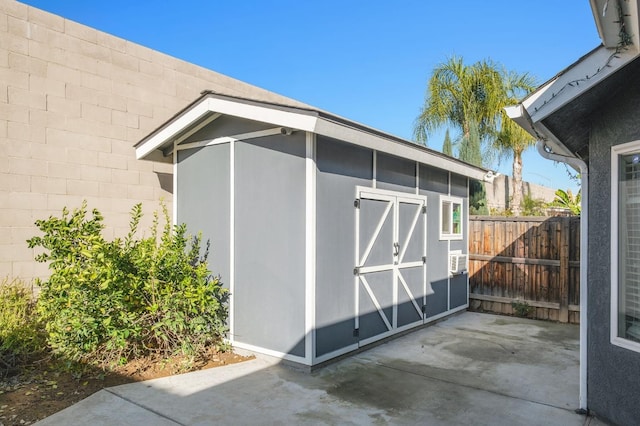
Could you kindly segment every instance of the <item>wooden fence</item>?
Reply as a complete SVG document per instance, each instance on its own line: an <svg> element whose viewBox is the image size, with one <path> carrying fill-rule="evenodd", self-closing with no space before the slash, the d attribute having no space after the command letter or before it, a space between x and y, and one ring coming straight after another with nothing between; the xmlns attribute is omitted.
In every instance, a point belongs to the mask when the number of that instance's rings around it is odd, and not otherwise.
<svg viewBox="0 0 640 426"><path fill-rule="evenodd" d="M516 217L472 216L469 222L469 257L470 301L471 309L489 312L514 314L513 302L524 308L531 306L529 317L575 323L579 323L580 217Z"/></svg>

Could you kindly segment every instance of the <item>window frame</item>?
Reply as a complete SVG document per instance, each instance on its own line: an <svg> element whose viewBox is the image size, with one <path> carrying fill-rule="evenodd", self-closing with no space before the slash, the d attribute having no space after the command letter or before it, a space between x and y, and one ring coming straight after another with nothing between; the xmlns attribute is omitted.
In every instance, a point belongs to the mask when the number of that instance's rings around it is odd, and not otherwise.
<svg viewBox="0 0 640 426"><path fill-rule="evenodd" d="M440 240L462 240L464 232L464 207L463 198L444 195L440 195L439 202L439 236ZM453 233L453 224L454 226L453 213L455 204L460 204L460 216L459 220L460 224L460 229L458 233ZM449 226L450 228L448 232L443 231L443 221L444 217L443 212L443 207L445 203L449 203L450 207L448 212L449 220Z"/></svg>
<svg viewBox="0 0 640 426"><path fill-rule="evenodd" d="M619 280L620 276L619 241L620 230L619 223L619 215L620 199L619 195L620 171L620 157L633 154L640 154L640 140L613 146L611 150L611 226L610 230L611 240L611 257L610 261L611 279L610 341L613 345L628 349L636 352L640 352L640 342L635 342L619 335L618 331L619 323Z"/></svg>

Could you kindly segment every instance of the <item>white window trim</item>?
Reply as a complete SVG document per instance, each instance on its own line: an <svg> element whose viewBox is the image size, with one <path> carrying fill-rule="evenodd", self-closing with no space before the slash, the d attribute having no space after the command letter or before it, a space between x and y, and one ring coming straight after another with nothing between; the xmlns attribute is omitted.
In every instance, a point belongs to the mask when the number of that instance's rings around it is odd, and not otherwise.
<svg viewBox="0 0 640 426"><path fill-rule="evenodd" d="M439 220L438 224L439 230L439 236L440 240L462 240L464 233L464 219L465 221L464 212L464 206L463 199L459 197L441 195L439 201ZM462 216L460 219L460 232L455 234L442 232L442 221L443 223L442 208L443 202L449 202L451 203L460 204L461 208L460 212ZM450 217L451 224L453 227L453 217ZM453 209L450 210L453 212Z"/></svg>
<svg viewBox="0 0 640 426"><path fill-rule="evenodd" d="M611 148L611 238L611 257L610 261L611 277L611 289L610 334L611 344L631 350L636 352L640 352L640 344L618 336L618 321L619 273L618 263L619 261L618 245L619 225L618 221L619 207L619 156L635 153L640 153L640 140L627 143L615 146Z"/></svg>

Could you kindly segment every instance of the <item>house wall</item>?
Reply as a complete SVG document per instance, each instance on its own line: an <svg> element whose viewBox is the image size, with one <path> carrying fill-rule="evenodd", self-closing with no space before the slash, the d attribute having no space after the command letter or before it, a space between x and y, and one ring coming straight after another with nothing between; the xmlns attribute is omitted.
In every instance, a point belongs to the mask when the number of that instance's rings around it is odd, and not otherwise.
<svg viewBox="0 0 640 426"><path fill-rule="evenodd" d="M628 85L607 105L602 107L592 118L592 125L589 144L589 223L588 236L589 242L588 265L588 337L587 341L588 361L588 407L599 415L604 417L616 424L637 424L640 414L640 405L637 400L640 393L640 382L637 377L640 370L640 353L616 346L610 344L611 284L610 246L611 242L611 169L610 164L611 146L633 141L640 140L640 126L638 126L638 111L640 111L640 85L637 81Z"/></svg>
<svg viewBox="0 0 640 426"><path fill-rule="evenodd" d="M355 221L354 200L356 196L356 186L373 187L373 154L371 150L317 136L317 149L316 201L317 209L316 324L316 351L315 356L319 357L358 344L359 338L354 336L354 275ZM467 303L467 274L451 278L451 305L449 301L449 288L448 255L449 247L466 251L467 237L466 224L463 241L439 241L439 194L449 194L463 197L465 216L468 211L466 177L451 175L447 171L420 164L418 194L427 196L427 279L436 293L427 297L426 318L430 318ZM416 162L378 153L376 157L376 188L416 194Z"/></svg>
<svg viewBox="0 0 640 426"><path fill-rule="evenodd" d="M169 160L160 158L153 162L135 160L133 145L198 96L202 90L211 89L221 93L292 105L302 104L136 44L12 0L0 0L0 277L19 277L27 280L47 274L46 266L33 261L34 250L27 248L25 240L36 234L35 220L59 214L64 206L78 207L85 198L91 208L98 208L105 217L107 239L125 234L128 227L130 209L135 203L142 202L146 216L142 229L151 223L151 211L158 209L158 200L163 197L171 212L172 194L172 167Z"/></svg>
<svg viewBox="0 0 640 426"><path fill-rule="evenodd" d="M235 207L234 245L233 336L235 342L245 343L287 354L304 357L305 353L305 184L305 133L297 132L290 136L277 135L244 142L235 143L234 189Z"/></svg>
<svg viewBox="0 0 640 426"><path fill-rule="evenodd" d="M429 243L427 247L427 257L431 265L435 265L435 268L429 268L427 278L435 293L429 296L426 311L426 317L430 317L444 313L449 309L448 287L449 283L449 271L442 266L448 263L449 242L438 238L440 231L439 220L435 220L428 220L427 227L427 236ZM440 205L438 200L440 195L449 193L449 172L444 170L421 164L419 172L419 180L420 194L427 196L427 218L438 218L440 214Z"/></svg>
<svg viewBox="0 0 640 426"><path fill-rule="evenodd" d="M230 268L230 144L222 144L201 148L178 151L176 203L180 206L177 211L177 223L187 223L187 232L193 236L201 232L203 249L209 242L209 252L208 261L210 269L219 277L225 288L229 288Z"/></svg>
<svg viewBox="0 0 640 426"><path fill-rule="evenodd" d="M316 309L316 356L321 356L358 343L358 338L353 336L354 322L354 306L355 302L353 270L354 266L355 226L354 200L356 186L371 186L373 172L372 168L373 154L371 150L317 136L316 206L317 210L316 227L316 305L322 309Z"/></svg>

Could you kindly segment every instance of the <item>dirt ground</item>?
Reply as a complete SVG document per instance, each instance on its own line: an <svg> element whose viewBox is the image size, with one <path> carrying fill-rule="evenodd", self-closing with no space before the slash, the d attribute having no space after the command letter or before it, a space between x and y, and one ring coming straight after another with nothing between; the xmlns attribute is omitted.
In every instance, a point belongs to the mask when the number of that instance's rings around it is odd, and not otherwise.
<svg viewBox="0 0 640 426"><path fill-rule="evenodd" d="M113 371L104 371L100 369L86 369L81 373L65 370L60 364L48 359L36 362L16 375L0 379L0 426L29 425L69 406L106 387L167 376L191 371L211 368L240 362L250 359L231 352L218 352L212 349L207 354L203 361L194 363L189 367L188 359L176 357L166 361L145 358L131 362Z"/></svg>

